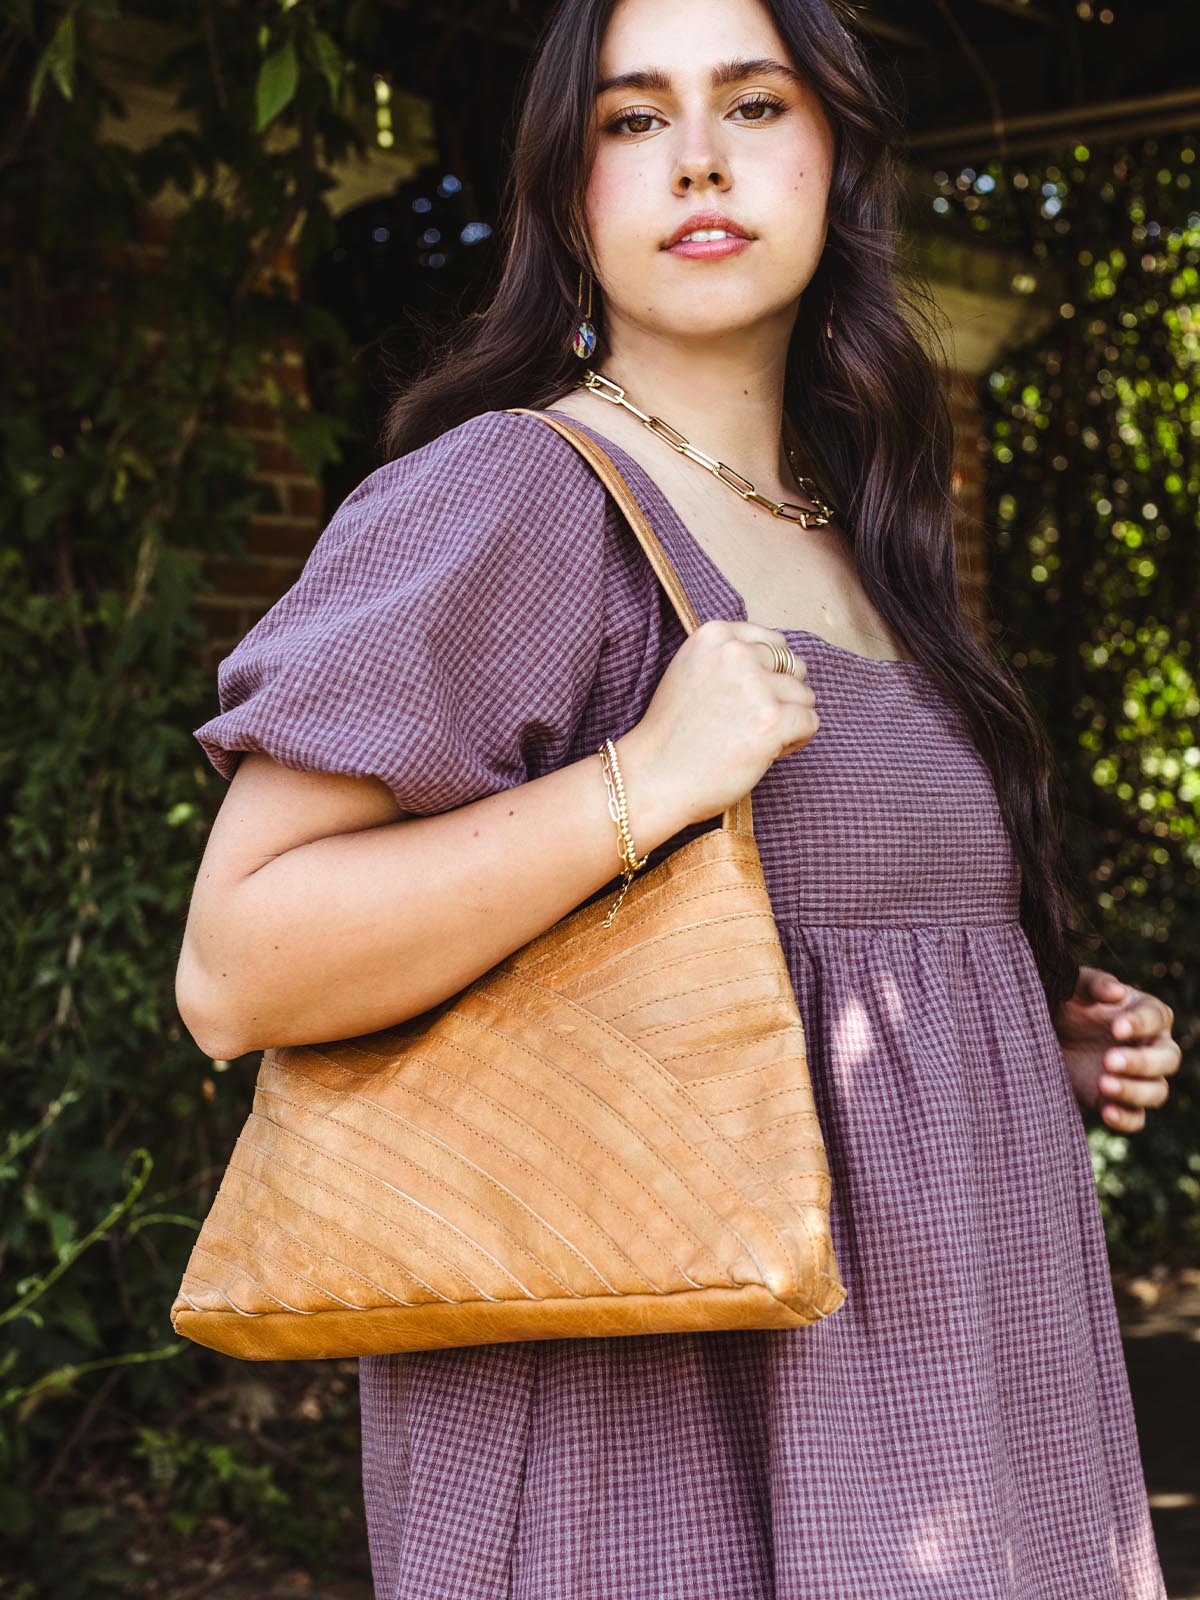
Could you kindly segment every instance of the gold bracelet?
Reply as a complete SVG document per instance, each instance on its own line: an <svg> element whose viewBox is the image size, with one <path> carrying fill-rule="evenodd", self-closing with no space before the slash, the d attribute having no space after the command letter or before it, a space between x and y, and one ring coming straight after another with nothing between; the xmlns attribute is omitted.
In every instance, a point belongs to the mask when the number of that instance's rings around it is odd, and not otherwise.
<svg viewBox="0 0 1200 1600"><path fill-rule="evenodd" d="M639 861L628 822L628 811L624 785L615 743L610 740L607 745L607 751L612 774L618 796L619 824L625 859L631 873L641 869L649 859L648 854Z"/></svg>
<svg viewBox="0 0 1200 1600"><path fill-rule="evenodd" d="M625 863L632 871L637 869L637 856L628 824L628 814L626 797L615 746L611 740L606 740L601 749L605 771L612 779L609 785L610 801L610 813L617 824L619 835L619 850Z"/></svg>
<svg viewBox="0 0 1200 1600"><path fill-rule="evenodd" d="M608 809L618 831L618 855L622 863L623 884L616 900L601 926L609 927L623 900L634 874L645 866L649 858L648 854L639 861L629 826L626 796L615 745L611 739L606 739L599 749L604 777L608 791Z"/></svg>

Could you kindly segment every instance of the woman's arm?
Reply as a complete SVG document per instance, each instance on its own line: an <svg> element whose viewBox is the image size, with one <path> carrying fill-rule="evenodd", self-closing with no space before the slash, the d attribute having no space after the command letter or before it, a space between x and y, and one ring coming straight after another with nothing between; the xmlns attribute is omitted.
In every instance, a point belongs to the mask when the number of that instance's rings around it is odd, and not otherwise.
<svg viewBox="0 0 1200 1600"><path fill-rule="evenodd" d="M334 1040L392 1025L439 1003L559 920L622 871L600 758L596 754L437 816L397 815L396 802L379 779L290 770L263 753L244 755L213 827L194 888L177 971L176 997L181 1017L200 1049L220 1060L271 1047ZM630 827L640 856L692 821L672 784L658 780L659 762L644 759L636 727L615 741L626 789Z"/></svg>

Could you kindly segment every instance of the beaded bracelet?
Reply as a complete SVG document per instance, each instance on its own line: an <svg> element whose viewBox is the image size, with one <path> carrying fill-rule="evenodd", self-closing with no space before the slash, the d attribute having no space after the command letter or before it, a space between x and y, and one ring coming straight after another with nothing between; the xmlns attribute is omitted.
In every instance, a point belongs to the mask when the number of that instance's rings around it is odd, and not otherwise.
<svg viewBox="0 0 1200 1600"><path fill-rule="evenodd" d="M618 830L618 855L622 863L623 884L616 901L609 911L601 926L610 927L635 873L646 865L649 858L648 854L639 861L629 827L626 797L615 745L610 737L598 749L608 793L608 810Z"/></svg>

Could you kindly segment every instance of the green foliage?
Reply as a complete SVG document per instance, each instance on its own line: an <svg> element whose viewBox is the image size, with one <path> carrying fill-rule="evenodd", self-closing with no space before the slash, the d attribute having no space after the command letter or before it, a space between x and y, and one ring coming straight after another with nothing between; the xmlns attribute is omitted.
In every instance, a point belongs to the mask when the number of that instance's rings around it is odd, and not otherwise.
<svg viewBox="0 0 1200 1600"><path fill-rule="evenodd" d="M215 1518L232 1523L253 1541L273 1544L291 1557L316 1566L329 1563L334 1552L339 1519L337 1515L315 1516L312 1511L330 1498L331 1488L337 1497L328 1509L333 1514L348 1500L346 1479L357 1476L357 1456L340 1430L330 1430L327 1445L339 1451L348 1474L321 1462L316 1450L305 1450L297 1463L300 1470L290 1474L291 1488L281 1486L276 1462L252 1459L253 1443L192 1438L175 1426L139 1428L131 1456L144 1463L148 1490L172 1529L187 1537ZM312 1444L311 1421L305 1425Z"/></svg>
<svg viewBox="0 0 1200 1600"><path fill-rule="evenodd" d="M190 1534L206 1515L219 1512L256 1525L260 1530L268 1525L270 1517L290 1505L290 1497L277 1486L270 1463L251 1464L239 1448L227 1444L187 1438L177 1428L160 1429L141 1427L132 1453L147 1462L149 1482L155 1489L168 1492L169 1518L173 1527Z"/></svg>
<svg viewBox="0 0 1200 1600"><path fill-rule="evenodd" d="M1200 219L1196 141L1189 135L1095 152L1077 145L1053 160L944 174L935 207L952 225L1031 250L1056 292L1052 326L1006 357L988 376L983 395L987 444L987 520L992 532L990 602L1049 726L1071 797L1070 843L1093 897L1095 924L1107 940L1101 963L1171 1004L1185 1059L1165 1108L1148 1111L1146 1129L1125 1137L1097 1122L1088 1134L1113 1255L1125 1263L1194 1259L1200 1246L1200 1102L1197 1078L1200 1002L1200 573L1196 558L1200 508Z"/></svg>
<svg viewBox="0 0 1200 1600"><path fill-rule="evenodd" d="M212 1547L211 1518L245 1519L279 1548L327 1560L343 1494L322 1511L304 1500L313 1463L269 1460L267 1432L240 1438L201 1402L226 1364L174 1337L167 1314L191 1244L250 1102L251 1076L206 1060L179 1025L173 973L192 883L223 788L190 735L215 707L194 603L205 587L203 557L242 555L250 513L275 508L234 417L237 397L261 390L262 362L286 341L348 355L338 326L293 294L272 265L293 239L301 271L331 239L330 165L365 147L374 132L375 8L363 3L321 11L309 3L233 6L77 0L9 8L0 203L12 248L0 337L0 655L5 688L0 725L6 868L0 887L6 958L0 971L0 1063L6 1090L0 1141L0 1518L40 1596L153 1594L155 1573L126 1559L134 1501L152 1507L169 1471L174 1533ZM143 48L148 37L162 46L147 73L180 107L180 121L143 148L119 140L122 110L105 63ZM337 456L346 425L270 387L296 452L314 471ZM155 259L132 249L151 206L172 213L174 226ZM348 1456L345 1415L337 1416L337 1459ZM350 410L349 380L334 403Z"/></svg>

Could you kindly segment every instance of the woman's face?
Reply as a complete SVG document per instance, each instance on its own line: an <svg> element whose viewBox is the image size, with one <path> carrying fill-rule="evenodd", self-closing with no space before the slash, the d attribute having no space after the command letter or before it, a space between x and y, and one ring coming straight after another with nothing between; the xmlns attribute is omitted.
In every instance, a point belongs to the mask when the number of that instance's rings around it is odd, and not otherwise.
<svg viewBox="0 0 1200 1600"><path fill-rule="evenodd" d="M618 342L622 322L667 338L694 341L764 324L790 334L801 294L816 269L827 233L826 204L835 150L833 131L817 97L807 83L760 65L769 60L797 69L760 0L618 0L603 37L597 80L657 69L670 83L602 88L595 105L596 152L584 199L604 301L595 308L611 341ZM735 253L690 257L665 246L692 212L720 210L754 237ZM713 86L713 70L732 61L761 63L735 80Z"/></svg>

